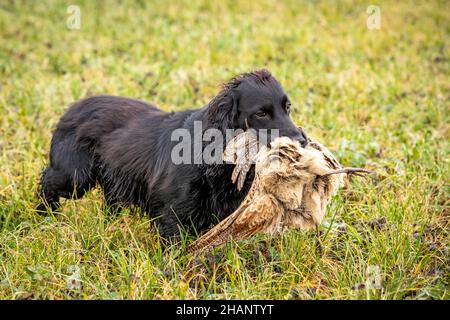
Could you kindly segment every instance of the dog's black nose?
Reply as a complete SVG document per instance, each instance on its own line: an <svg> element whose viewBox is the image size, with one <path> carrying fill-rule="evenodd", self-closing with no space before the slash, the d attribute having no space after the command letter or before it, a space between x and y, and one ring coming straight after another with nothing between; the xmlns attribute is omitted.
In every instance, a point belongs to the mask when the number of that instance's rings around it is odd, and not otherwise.
<svg viewBox="0 0 450 320"><path fill-rule="evenodd" d="M303 129L299 128L298 129L298 133L294 136L291 138L299 142L302 147L305 148L308 143L308 139Z"/></svg>

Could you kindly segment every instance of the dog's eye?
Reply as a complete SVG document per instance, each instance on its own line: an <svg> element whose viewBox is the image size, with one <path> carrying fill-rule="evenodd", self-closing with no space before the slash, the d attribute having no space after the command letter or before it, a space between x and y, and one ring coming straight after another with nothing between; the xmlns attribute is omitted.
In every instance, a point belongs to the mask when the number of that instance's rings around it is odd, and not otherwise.
<svg viewBox="0 0 450 320"><path fill-rule="evenodd" d="M291 102L287 101L286 104L285 109L288 114L290 111L291 106Z"/></svg>
<svg viewBox="0 0 450 320"><path fill-rule="evenodd" d="M263 118L267 116L268 114L268 113L262 110L261 110L257 112L256 111L255 115L260 118Z"/></svg>

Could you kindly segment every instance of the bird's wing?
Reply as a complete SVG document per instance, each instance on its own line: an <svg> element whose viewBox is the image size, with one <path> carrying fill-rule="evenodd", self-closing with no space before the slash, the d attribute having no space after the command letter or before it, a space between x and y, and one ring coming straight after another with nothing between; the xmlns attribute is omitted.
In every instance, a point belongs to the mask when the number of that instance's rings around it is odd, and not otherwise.
<svg viewBox="0 0 450 320"><path fill-rule="evenodd" d="M227 144L223 154L223 160L234 164L246 162L254 156L257 152L258 141L256 133L254 130L251 129L237 135L230 140Z"/></svg>
<svg viewBox="0 0 450 320"><path fill-rule="evenodd" d="M274 199L266 195L261 195L260 197L256 197L253 201L247 202L239 207L236 211L206 233L189 246L188 250L192 252L205 249L209 249L233 239L238 240L246 239L259 232L272 231L271 227L277 224L281 219L283 209L274 203Z"/></svg>
<svg viewBox="0 0 450 320"><path fill-rule="evenodd" d="M241 190L244 184L247 174L251 167L251 165L255 163L256 156L261 148L262 146L259 142L255 131L251 129L236 136L229 141L223 154L223 161L235 164L235 167L232 174L232 179L233 183L237 183L237 189Z"/></svg>

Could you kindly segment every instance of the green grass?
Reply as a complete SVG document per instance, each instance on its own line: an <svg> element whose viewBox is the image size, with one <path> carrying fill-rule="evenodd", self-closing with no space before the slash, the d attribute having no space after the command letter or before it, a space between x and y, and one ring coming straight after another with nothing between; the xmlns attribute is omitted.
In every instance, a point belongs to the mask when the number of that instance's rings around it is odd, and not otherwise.
<svg viewBox="0 0 450 320"><path fill-rule="evenodd" d="M208 298L279 299L449 299L450 260L449 245L449 191L450 11L447 1L378 1L381 11L381 30L367 30L367 1L322 2L274 1L253 2L243 1L173 1L116 1L1 1L0 9L0 299L76 298L87 299L127 298L132 299ZM294 103L293 117L309 134L331 148L345 166L364 166L380 172L380 178L369 180L356 179L339 193L331 204L322 231L322 254L317 249L315 233L294 231L272 238L266 235L218 248L213 255L199 259L183 252L181 245L164 250L147 217L125 211L116 216L106 215L101 192L96 190L80 201L64 201L61 215L44 217L34 211L36 190L40 171L46 164L52 130L69 103L86 96L104 93L128 96L153 101L166 111L203 106L217 93L219 84L235 74L266 66L280 80ZM66 27L67 5L75 3L81 6L81 30L70 30ZM379 268L382 289L362 288L371 267Z"/></svg>

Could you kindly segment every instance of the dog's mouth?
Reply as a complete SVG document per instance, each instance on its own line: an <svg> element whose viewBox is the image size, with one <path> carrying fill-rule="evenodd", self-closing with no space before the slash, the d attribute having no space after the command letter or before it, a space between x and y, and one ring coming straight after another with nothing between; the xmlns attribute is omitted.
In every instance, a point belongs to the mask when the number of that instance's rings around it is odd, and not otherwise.
<svg viewBox="0 0 450 320"><path fill-rule="evenodd" d="M298 126L294 132L290 132L286 133L282 130L278 130L274 132L269 133L267 140L268 141L267 146L270 147L270 143L274 141L276 138L281 137L286 137L298 142L302 148L305 148L310 140L307 136L303 129L299 127Z"/></svg>
<svg viewBox="0 0 450 320"><path fill-rule="evenodd" d="M291 138L291 139L295 140L299 142L302 148L305 148L310 140L303 129L301 127L297 127L298 131L298 134Z"/></svg>

